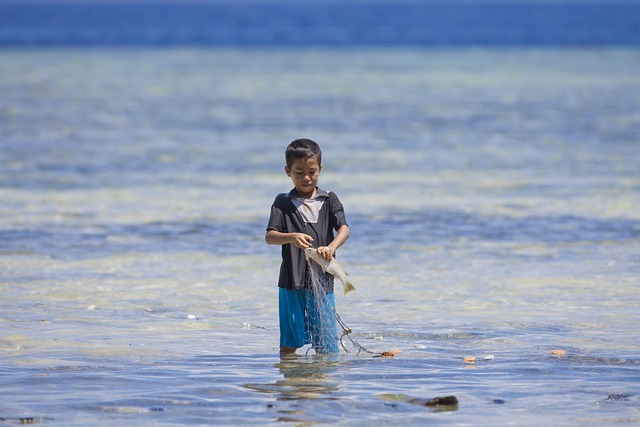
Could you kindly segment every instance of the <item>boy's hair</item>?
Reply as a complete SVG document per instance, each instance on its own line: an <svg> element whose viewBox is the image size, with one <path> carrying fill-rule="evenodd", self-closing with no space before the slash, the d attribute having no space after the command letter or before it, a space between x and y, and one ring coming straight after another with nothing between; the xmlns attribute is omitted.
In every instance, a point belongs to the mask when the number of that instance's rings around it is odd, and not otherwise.
<svg viewBox="0 0 640 427"><path fill-rule="evenodd" d="M292 141L287 147L285 152L286 166L291 167L294 161L300 159L307 159L312 157L316 157L318 165L322 166L322 153L318 144L311 139L303 138Z"/></svg>

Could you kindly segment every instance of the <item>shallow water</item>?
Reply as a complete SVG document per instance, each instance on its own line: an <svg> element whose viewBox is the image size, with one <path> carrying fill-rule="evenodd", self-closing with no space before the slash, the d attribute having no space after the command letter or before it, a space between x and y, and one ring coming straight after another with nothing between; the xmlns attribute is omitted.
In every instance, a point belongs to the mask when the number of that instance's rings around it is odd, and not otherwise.
<svg viewBox="0 0 640 427"><path fill-rule="evenodd" d="M47 425L342 423L352 425L386 423L468 425L634 425L640 420L640 349L636 325L640 320L640 174L637 167L640 127L640 52L632 49L303 49L299 50L183 49L114 49L0 50L0 199L0 417L9 425L29 420ZM347 297L337 296L338 310L360 344L375 352L399 348L403 353L392 359L343 352L336 360L309 356L283 362L278 358L277 295L279 249L264 244L264 231L272 198L292 185L283 172L283 152L287 142L302 135L316 139L325 150L321 187L336 191L345 205L353 236L338 253L358 289ZM426 408L408 400L457 395L459 407ZM565 349L566 356L551 356L553 349ZM475 364L462 362L465 355L478 358Z"/></svg>

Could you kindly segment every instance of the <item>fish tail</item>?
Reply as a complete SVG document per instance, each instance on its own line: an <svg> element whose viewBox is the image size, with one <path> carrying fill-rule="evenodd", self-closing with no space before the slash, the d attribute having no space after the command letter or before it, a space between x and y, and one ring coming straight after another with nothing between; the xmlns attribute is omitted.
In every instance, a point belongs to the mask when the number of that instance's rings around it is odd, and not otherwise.
<svg viewBox="0 0 640 427"><path fill-rule="evenodd" d="M343 284L344 290L344 295L346 296L349 292L357 290L350 280L346 280Z"/></svg>

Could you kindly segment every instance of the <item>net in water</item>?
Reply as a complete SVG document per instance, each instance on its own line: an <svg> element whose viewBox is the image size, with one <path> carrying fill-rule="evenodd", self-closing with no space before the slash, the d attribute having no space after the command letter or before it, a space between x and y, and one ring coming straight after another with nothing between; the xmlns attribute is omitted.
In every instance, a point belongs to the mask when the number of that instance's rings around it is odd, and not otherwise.
<svg viewBox="0 0 640 427"><path fill-rule="evenodd" d="M368 350L351 337L352 330L343 321L335 308L335 301L332 283L333 277L324 273L319 265L311 259L307 259L308 269L306 309L307 321L313 349L318 353L338 353L340 346L346 352L351 353L345 342L348 341L358 354L363 353L376 354L375 352Z"/></svg>

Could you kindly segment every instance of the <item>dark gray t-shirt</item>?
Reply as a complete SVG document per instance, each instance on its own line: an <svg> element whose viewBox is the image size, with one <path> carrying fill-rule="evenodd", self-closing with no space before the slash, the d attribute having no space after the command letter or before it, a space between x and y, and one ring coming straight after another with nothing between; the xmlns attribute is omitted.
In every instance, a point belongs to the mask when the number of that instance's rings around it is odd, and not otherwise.
<svg viewBox="0 0 640 427"><path fill-rule="evenodd" d="M334 231L347 224L343 206L335 193L317 188L316 198L312 200L300 198L295 188L288 193L282 193L277 196L271 208L271 213L267 229L284 233L301 232L309 235L315 240L311 243L314 247L326 246L334 240ZM299 249L293 244L284 244L282 248L282 258L278 286L287 289L304 289L309 280L306 261L303 250ZM329 291L333 292L333 276L325 272L323 279Z"/></svg>

